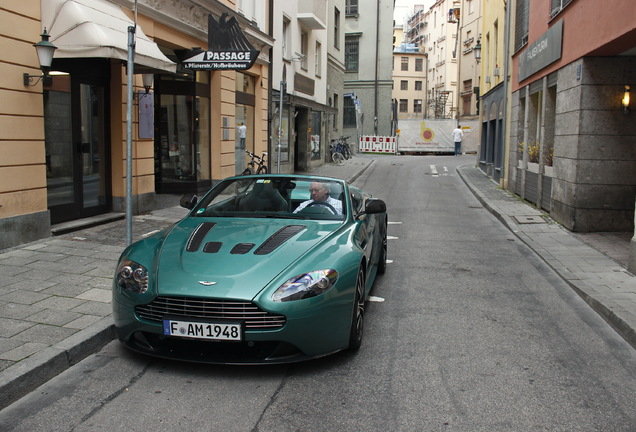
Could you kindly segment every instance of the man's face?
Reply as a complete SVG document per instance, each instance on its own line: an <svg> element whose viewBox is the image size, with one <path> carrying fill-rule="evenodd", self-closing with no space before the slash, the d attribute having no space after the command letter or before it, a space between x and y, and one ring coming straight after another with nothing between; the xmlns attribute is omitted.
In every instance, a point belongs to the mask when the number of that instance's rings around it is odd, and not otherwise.
<svg viewBox="0 0 636 432"><path fill-rule="evenodd" d="M327 200L328 196L328 191L325 186L320 183L314 182L311 186L309 190L310 192L310 196L313 201L321 201L323 202Z"/></svg>

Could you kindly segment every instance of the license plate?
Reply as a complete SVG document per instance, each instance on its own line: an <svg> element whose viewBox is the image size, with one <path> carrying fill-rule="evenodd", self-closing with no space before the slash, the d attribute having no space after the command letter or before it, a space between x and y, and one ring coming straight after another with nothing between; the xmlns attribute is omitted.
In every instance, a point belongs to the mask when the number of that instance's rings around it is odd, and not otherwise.
<svg viewBox="0 0 636 432"><path fill-rule="evenodd" d="M163 319L163 327L164 335L200 339L230 341L242 341L241 323L204 322L195 322L170 319Z"/></svg>

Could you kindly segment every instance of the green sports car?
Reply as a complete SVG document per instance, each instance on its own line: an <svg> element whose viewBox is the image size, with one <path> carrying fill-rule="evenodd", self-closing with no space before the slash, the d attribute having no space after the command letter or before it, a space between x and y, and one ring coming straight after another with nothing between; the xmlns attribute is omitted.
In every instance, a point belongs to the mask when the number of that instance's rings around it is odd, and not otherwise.
<svg viewBox="0 0 636 432"><path fill-rule="evenodd" d="M185 195L180 204L191 210L185 218L161 232L131 245L121 254L113 281L113 314L118 338L131 349L154 356L200 362L244 364L293 362L322 356L346 349L357 350L362 342L365 302L377 274L385 271L387 247L387 216L385 203L341 180L321 177L286 175L235 176L221 181L200 199L195 195Z"/></svg>

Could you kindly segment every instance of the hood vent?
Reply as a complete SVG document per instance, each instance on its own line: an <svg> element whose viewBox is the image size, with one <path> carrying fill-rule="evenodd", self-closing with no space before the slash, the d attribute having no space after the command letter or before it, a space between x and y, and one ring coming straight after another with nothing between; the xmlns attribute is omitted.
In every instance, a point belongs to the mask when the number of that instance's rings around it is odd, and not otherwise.
<svg viewBox="0 0 636 432"><path fill-rule="evenodd" d="M306 226L302 225L289 225L284 227L278 231L274 234L259 247L254 253L256 255L264 255L268 254L272 252L289 239L293 236L306 228Z"/></svg>
<svg viewBox="0 0 636 432"><path fill-rule="evenodd" d="M219 242L208 242L204 245L203 252L208 253L217 253L220 249L223 243Z"/></svg>
<svg viewBox="0 0 636 432"><path fill-rule="evenodd" d="M186 251L191 252L196 252L199 248L205 237L215 224L216 223L210 222L206 222L201 224L194 230L187 243L186 247Z"/></svg>
<svg viewBox="0 0 636 432"><path fill-rule="evenodd" d="M249 252L255 245L256 244L250 243L240 243L236 245L235 245L230 252L230 254L245 254Z"/></svg>

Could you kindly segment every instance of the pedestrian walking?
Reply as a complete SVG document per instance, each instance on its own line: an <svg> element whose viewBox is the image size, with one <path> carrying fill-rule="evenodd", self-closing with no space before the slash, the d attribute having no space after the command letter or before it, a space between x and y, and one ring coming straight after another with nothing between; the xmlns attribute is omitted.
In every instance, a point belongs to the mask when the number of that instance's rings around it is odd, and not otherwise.
<svg viewBox="0 0 636 432"><path fill-rule="evenodd" d="M461 130L461 125L458 124L456 128L454 129L452 133L455 147L455 156L457 156L461 155L461 151L462 139L464 135L464 133L462 129Z"/></svg>
<svg viewBox="0 0 636 432"><path fill-rule="evenodd" d="M239 123L238 131L239 135L240 145L240 149L245 149L246 133L246 129L247 131L246 125L243 123Z"/></svg>

